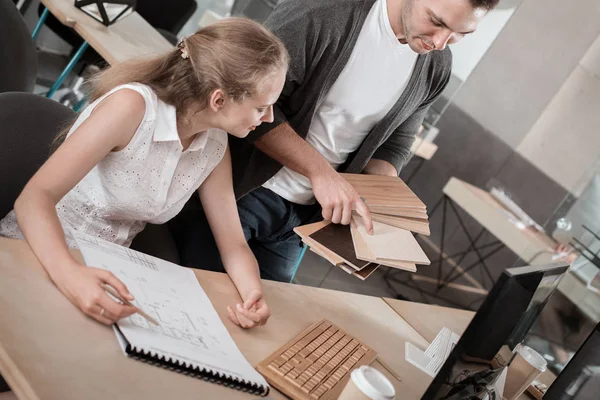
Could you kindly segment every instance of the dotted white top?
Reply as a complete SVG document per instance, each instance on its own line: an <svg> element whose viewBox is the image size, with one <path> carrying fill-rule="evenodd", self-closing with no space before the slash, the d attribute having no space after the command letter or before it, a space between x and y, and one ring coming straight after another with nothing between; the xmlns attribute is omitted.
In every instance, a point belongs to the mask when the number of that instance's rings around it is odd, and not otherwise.
<svg viewBox="0 0 600 400"><path fill-rule="evenodd" d="M65 231L68 247L78 247L69 231L75 230L128 247L136 234L143 230L146 222L161 224L176 216L187 201L222 159L227 145L227 132L217 129L211 129L197 136L189 147L184 151L177 132L176 111L174 107L159 100L150 87L137 83L118 86L88 106L80 115L71 129L68 136L89 116L96 105L115 91L125 88L134 90L144 97L146 104L145 115L134 136L124 149L110 153L87 174L57 205L57 213ZM23 239L13 210L0 223L0 236Z"/></svg>

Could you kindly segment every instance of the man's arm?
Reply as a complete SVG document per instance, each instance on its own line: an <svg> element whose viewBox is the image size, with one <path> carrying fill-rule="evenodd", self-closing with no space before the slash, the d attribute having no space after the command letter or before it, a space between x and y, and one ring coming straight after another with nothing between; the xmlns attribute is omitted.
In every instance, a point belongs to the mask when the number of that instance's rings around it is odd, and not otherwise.
<svg viewBox="0 0 600 400"><path fill-rule="evenodd" d="M398 127L382 145L378 148L365 168L363 172L370 174L387 175L394 168L394 176L398 175L410 156L412 144L414 143L415 137L423 121L429 106L422 105L403 123ZM389 172L387 173L377 173L379 172Z"/></svg>
<svg viewBox="0 0 600 400"><path fill-rule="evenodd" d="M439 97L448 84L451 74L452 54L448 48L437 55L441 66L438 70L433 82L435 88L427 99L416 109L414 113L403 122L377 150L363 171L364 173L383 175L398 176L402 168L409 159L411 152L411 148L422 124L429 108ZM392 169L392 166L395 170L395 175Z"/></svg>
<svg viewBox="0 0 600 400"><path fill-rule="evenodd" d="M344 179L337 172L322 155L296 133L288 123L283 123L262 136L255 143L257 148L283 165L307 177L311 182L315 198L322 208L322 215L325 220L330 220L335 223L349 224L353 210L362 216L368 231L372 234L372 224L370 212L354 188Z"/></svg>
<svg viewBox="0 0 600 400"><path fill-rule="evenodd" d="M254 143L258 149L283 165L307 177L311 181L315 198L323 208L322 217L335 223L350 224L352 210L356 210L363 217L368 230L373 230L369 211L352 186L345 181L331 166L327 160L307 142L297 134L289 124L283 111L286 100L304 80L306 76L318 61L314 59L320 30L315 24L315 19L309 6L303 1L288 1L279 4L271 14L265 24L285 45L290 55L291 60L282 92L277 102L273 107L274 119L273 123L263 123L248 136L248 140Z"/></svg>
<svg viewBox="0 0 600 400"><path fill-rule="evenodd" d="M283 165L305 176L311 181L323 173L336 172L325 158L313 147L305 140L301 138L287 122L281 124L264 135L255 142L255 146L260 150Z"/></svg>
<svg viewBox="0 0 600 400"><path fill-rule="evenodd" d="M363 173L372 175L376 175L397 177L398 173L394 165L386 161L372 158L367 164L363 170Z"/></svg>

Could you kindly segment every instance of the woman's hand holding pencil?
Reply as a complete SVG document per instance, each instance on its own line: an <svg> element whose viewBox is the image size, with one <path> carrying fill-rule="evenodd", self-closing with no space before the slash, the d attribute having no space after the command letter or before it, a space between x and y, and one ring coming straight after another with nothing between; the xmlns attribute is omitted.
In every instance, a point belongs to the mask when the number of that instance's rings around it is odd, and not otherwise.
<svg viewBox="0 0 600 400"><path fill-rule="evenodd" d="M73 268L64 268L61 272L53 274L52 279L61 292L75 305L87 315L104 324L109 325L140 311L139 309L130 303L133 299L126 286L113 274L108 271L78 264ZM120 296L116 298L123 299L123 304L117 301L106 292L105 285L109 285Z"/></svg>
<svg viewBox="0 0 600 400"><path fill-rule="evenodd" d="M159 323L153 318L138 307L137 307L127 300L122 298L120 294L111 286L105 284L104 287L105 290L114 297L119 300L124 304L128 306L131 306L136 307L137 311L136 312L140 314L143 317L149 322L159 327Z"/></svg>

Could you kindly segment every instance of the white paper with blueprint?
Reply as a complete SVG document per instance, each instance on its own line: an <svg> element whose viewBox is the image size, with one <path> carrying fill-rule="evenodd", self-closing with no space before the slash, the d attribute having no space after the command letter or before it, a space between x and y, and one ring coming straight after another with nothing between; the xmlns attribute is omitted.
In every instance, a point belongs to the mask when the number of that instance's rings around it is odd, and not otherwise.
<svg viewBox="0 0 600 400"><path fill-rule="evenodd" d="M128 343L119 340L126 354L161 360L167 363L179 365L185 369L196 367L202 370L231 377L234 382L239 381L257 386L267 391L268 385L264 378L252 367L239 350L218 315L192 270L165 261L97 238L79 234L75 237L87 265L110 271L124 283L135 298L133 303L159 322L161 326L155 326L137 313L118 322L117 336L120 332Z"/></svg>

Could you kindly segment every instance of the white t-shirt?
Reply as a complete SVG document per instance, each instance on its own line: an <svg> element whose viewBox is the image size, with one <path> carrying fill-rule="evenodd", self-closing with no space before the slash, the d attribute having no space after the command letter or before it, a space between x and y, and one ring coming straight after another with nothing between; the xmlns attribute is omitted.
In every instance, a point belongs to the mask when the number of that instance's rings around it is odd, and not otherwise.
<svg viewBox="0 0 600 400"><path fill-rule="evenodd" d="M345 162L349 155L356 151L375 124L385 116L401 96L411 75L417 56L408 46L400 43L393 32L388 16L386 0L378 0L369 12L348 62L321 105L316 111L307 136L305 140L324 156L335 169ZM279 172L263 185L289 201L299 204L313 204L314 200L311 183L308 178L284 166Z"/></svg>

